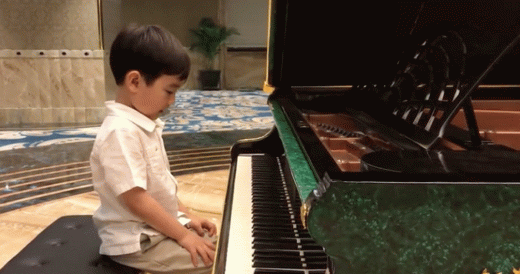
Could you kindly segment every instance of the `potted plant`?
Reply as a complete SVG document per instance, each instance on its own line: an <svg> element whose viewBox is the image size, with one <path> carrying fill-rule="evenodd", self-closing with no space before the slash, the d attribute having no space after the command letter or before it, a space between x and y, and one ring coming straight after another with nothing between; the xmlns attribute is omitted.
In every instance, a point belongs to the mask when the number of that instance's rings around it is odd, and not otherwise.
<svg viewBox="0 0 520 274"><path fill-rule="evenodd" d="M220 48L224 41L230 36L234 34L239 34L237 30L233 28L228 28L215 24L211 18L202 18L197 28L195 29L189 29L192 35L194 40L190 47L191 50L201 53L204 58L204 69L199 71L199 82L203 90L212 90L219 89L220 79L220 70L215 69L215 59L220 50Z"/></svg>

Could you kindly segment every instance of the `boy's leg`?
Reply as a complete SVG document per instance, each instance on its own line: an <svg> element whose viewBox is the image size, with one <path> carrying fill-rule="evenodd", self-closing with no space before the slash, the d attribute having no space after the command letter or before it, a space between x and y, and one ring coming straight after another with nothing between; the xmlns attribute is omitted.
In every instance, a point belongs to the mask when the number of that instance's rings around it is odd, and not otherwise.
<svg viewBox="0 0 520 274"><path fill-rule="evenodd" d="M201 257L198 258L198 266L196 269L191 260L190 253L182 247L175 241L163 235L153 236L143 235L141 237L141 251L131 254L119 256L113 256L110 258L119 263L155 274L164 273L186 274L190 273L198 274L207 273L211 273L212 266L206 267L203 262ZM211 237L206 235L203 237L216 244L217 236Z"/></svg>

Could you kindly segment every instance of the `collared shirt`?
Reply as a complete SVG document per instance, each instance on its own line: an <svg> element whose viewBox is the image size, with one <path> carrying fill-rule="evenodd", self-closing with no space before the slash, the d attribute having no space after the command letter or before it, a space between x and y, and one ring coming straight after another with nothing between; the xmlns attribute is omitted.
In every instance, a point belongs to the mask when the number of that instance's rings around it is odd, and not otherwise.
<svg viewBox="0 0 520 274"><path fill-rule="evenodd" d="M125 105L110 101L106 102L107 116L103 122L97 135L90 158L94 188L100 196L101 205L95 212L93 218L102 242L100 249L100 254L113 255L119 255L133 253L140 250L140 237L142 233L149 235L155 235L160 234L136 215L132 214L117 196L133 188L138 187L144 189L156 200L173 216L177 216L178 204L176 193L177 189L177 182L171 174L169 163L162 138L162 131L165 124L159 119L153 121L137 111Z"/></svg>

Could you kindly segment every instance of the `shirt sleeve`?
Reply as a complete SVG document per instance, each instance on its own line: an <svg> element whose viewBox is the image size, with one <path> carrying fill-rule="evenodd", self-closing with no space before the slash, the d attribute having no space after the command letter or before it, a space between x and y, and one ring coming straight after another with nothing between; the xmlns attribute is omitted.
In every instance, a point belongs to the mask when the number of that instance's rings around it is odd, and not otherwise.
<svg viewBox="0 0 520 274"><path fill-rule="evenodd" d="M147 175L146 162L142 143L137 133L133 133L128 129L116 129L108 134L99 152L99 156L100 162L104 170L104 177L106 186L113 190L117 196L133 188L138 187L147 190Z"/></svg>

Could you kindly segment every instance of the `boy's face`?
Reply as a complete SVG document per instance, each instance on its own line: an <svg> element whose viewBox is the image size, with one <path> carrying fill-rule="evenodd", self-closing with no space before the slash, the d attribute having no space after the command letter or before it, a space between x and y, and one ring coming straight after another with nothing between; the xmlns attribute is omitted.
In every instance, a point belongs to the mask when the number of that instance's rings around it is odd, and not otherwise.
<svg viewBox="0 0 520 274"><path fill-rule="evenodd" d="M179 79L179 77L174 75L162 75L149 85L147 85L142 76L137 87L137 91L132 98L132 106L138 111L152 120L157 119L161 114L165 110L173 103L175 102L175 96L177 91L184 83L184 81Z"/></svg>

